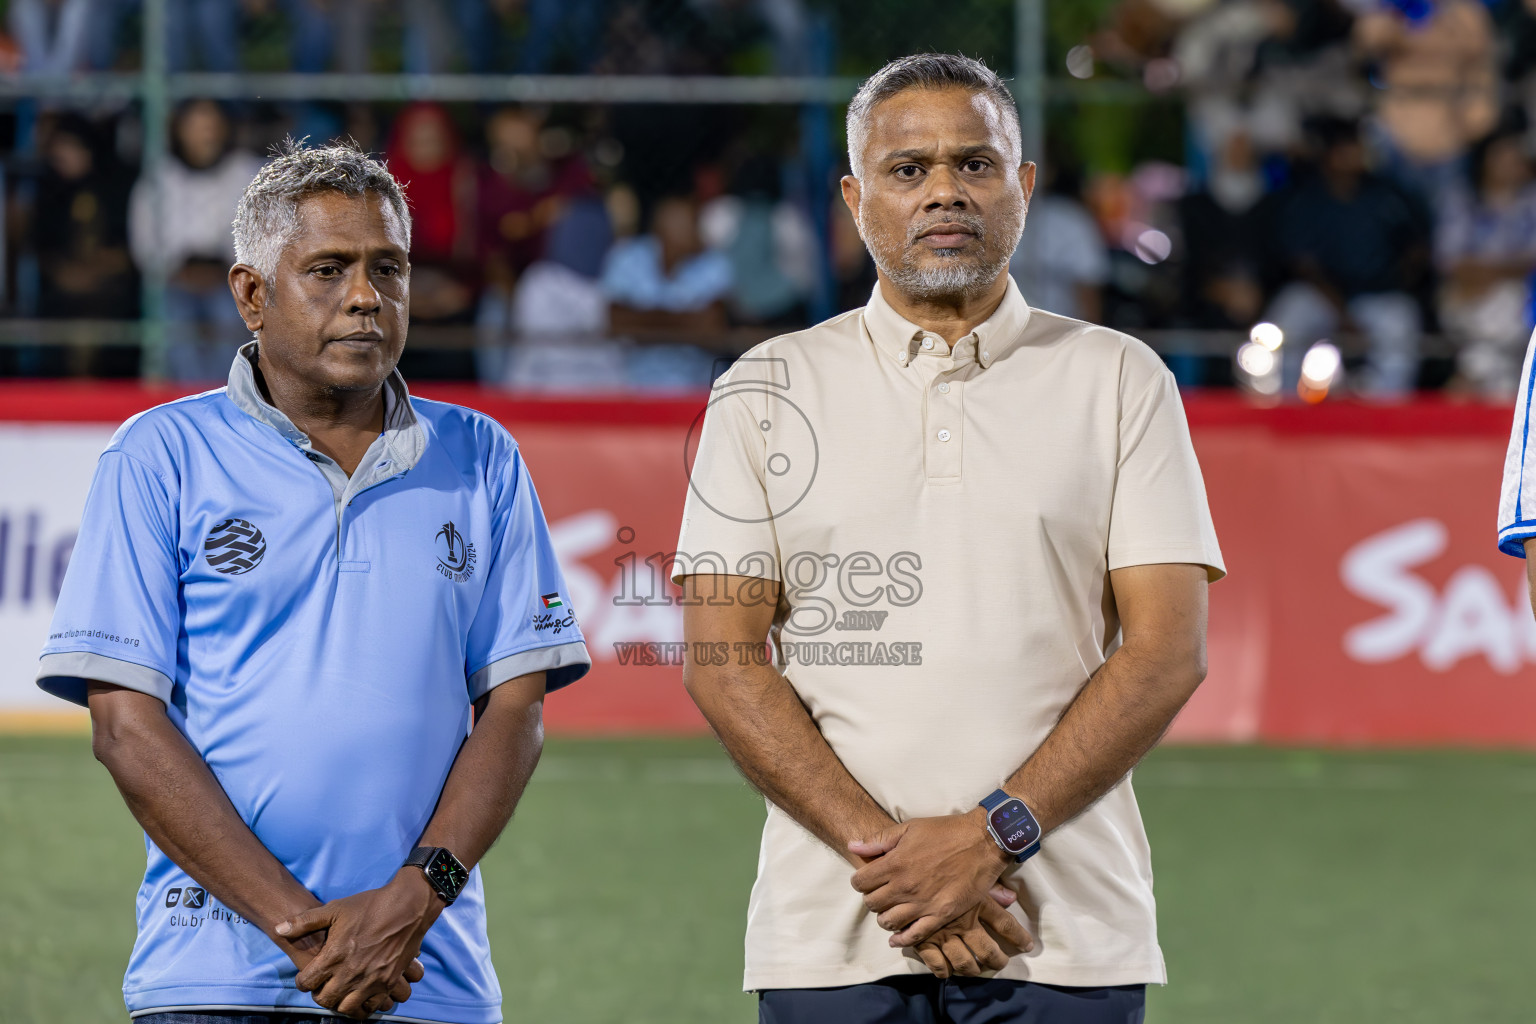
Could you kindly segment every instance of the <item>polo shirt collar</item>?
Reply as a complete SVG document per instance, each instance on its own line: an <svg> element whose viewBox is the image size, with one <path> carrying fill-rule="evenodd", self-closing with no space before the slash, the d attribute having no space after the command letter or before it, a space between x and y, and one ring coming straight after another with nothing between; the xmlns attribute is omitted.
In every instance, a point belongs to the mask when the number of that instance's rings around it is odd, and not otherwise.
<svg viewBox="0 0 1536 1024"><path fill-rule="evenodd" d="M380 438L391 459L391 475L407 471L419 462L426 449L426 437L412 406L406 383L398 370L393 370L386 380L383 392L385 405L384 428ZM255 365L259 343L253 340L240 348L232 364L228 380L227 394L235 405L258 422L270 427L291 443L306 450L311 448L309 437L282 412L265 399L255 379Z"/></svg>
<svg viewBox="0 0 1536 1024"><path fill-rule="evenodd" d="M951 354L957 364L974 359L985 369L1006 355L1021 342L1032 312L1010 274L1004 298L990 318L954 345ZM944 345L943 339L906 320L884 298L881 286L877 281L863 315L866 331L876 347L903 366L909 366L920 349L925 336L931 336L936 345Z"/></svg>

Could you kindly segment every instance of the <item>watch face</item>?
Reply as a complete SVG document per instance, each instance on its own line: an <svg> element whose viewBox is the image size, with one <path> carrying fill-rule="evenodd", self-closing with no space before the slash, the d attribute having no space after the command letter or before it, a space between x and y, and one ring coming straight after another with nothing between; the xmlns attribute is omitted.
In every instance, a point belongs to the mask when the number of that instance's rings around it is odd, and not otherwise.
<svg viewBox="0 0 1536 1024"><path fill-rule="evenodd" d="M469 873L458 860L445 851L440 851L427 866L427 872L431 881L442 892L457 895L468 881Z"/></svg>
<svg viewBox="0 0 1536 1024"><path fill-rule="evenodd" d="M993 810L988 817L994 833L1005 849L1015 854L1023 852L1041 836L1038 824L1022 801L1012 798Z"/></svg>

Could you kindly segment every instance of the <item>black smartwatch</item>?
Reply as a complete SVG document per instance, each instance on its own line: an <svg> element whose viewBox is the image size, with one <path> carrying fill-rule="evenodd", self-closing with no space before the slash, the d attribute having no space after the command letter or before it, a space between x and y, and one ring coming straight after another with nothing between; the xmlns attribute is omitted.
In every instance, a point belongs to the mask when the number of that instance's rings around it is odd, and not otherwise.
<svg viewBox="0 0 1536 1024"><path fill-rule="evenodd" d="M448 849L437 847L415 847L403 866L413 866L421 869L437 895L448 905L453 904L468 881L471 873Z"/></svg>
<svg viewBox="0 0 1536 1024"><path fill-rule="evenodd" d="M985 811L987 829L998 846L1021 863L1039 851L1042 837L1040 826L1032 813L1022 801L999 789L982 799L981 804Z"/></svg>

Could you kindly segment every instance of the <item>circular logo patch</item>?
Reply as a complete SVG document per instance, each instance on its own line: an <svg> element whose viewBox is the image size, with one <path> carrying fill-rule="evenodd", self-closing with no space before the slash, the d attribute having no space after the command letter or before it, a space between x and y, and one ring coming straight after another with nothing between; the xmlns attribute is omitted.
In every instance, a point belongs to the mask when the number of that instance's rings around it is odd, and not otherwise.
<svg viewBox="0 0 1536 1024"><path fill-rule="evenodd" d="M438 560L438 572L445 577L461 583L471 578L474 574L477 555L475 546L459 530L453 522L449 521L442 526L434 538Z"/></svg>
<svg viewBox="0 0 1536 1024"><path fill-rule="evenodd" d="M208 564L219 573L233 575L243 574L255 568L261 561L267 551L267 544L259 528L246 520L230 518L221 522L210 531L204 546Z"/></svg>

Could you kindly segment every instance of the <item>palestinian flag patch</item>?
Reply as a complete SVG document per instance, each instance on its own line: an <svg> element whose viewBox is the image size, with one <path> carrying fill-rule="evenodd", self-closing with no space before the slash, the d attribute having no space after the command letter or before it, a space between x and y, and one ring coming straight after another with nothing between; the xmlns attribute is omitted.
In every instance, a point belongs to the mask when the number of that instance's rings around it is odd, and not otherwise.
<svg viewBox="0 0 1536 1024"><path fill-rule="evenodd" d="M560 598L558 592L542 595L541 599L545 608L548 609L562 607L563 603Z"/></svg>

